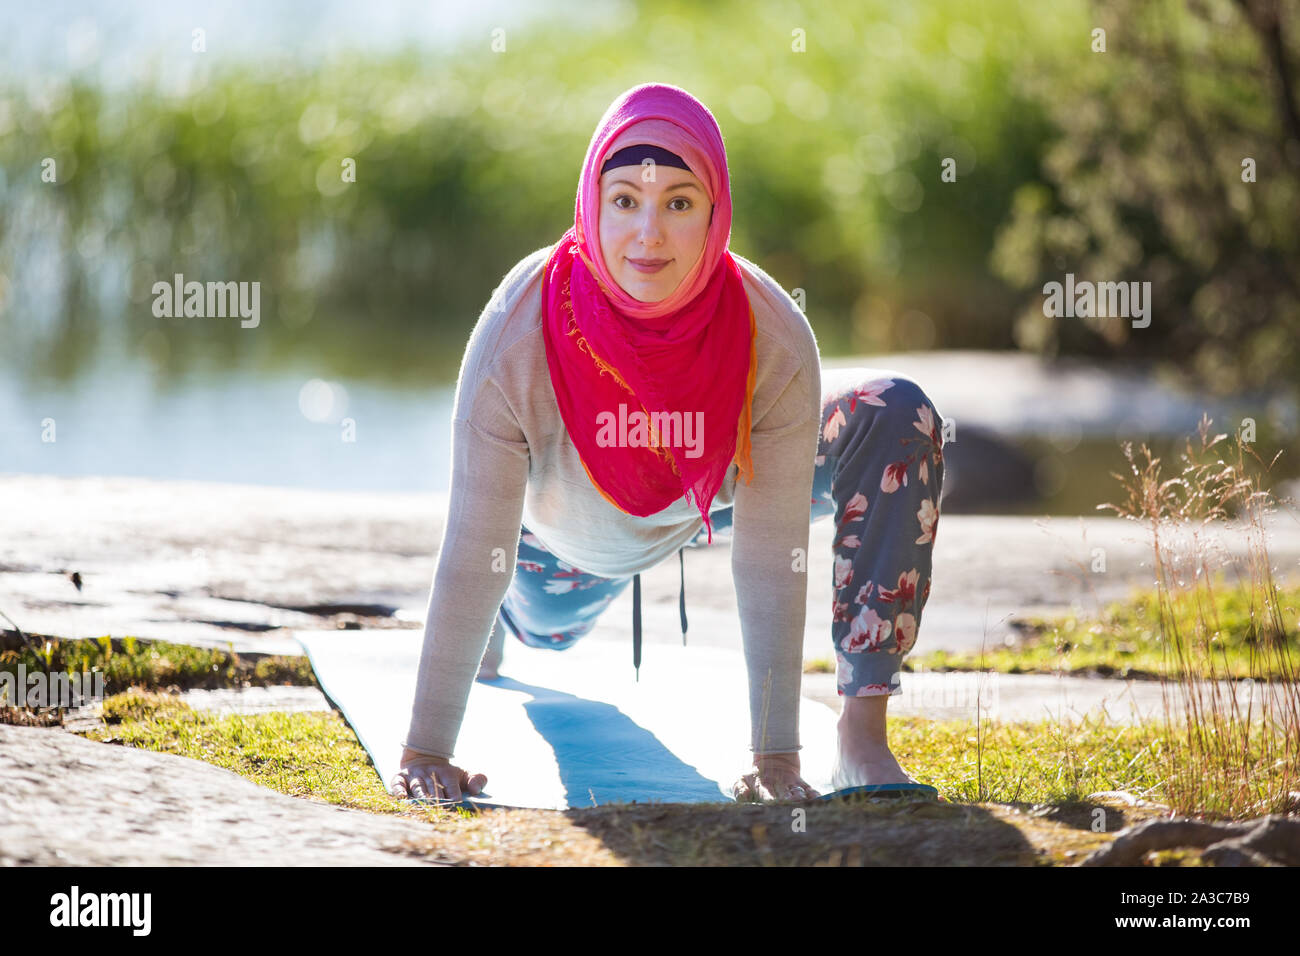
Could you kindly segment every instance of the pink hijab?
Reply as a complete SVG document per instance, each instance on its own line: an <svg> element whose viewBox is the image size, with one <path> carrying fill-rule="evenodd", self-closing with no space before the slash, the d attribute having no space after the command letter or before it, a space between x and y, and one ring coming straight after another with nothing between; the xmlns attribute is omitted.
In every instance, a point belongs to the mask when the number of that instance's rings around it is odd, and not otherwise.
<svg viewBox="0 0 1300 956"><path fill-rule="evenodd" d="M576 197L574 224L562 237L546 263L543 276L543 329L550 375L560 412L591 481L607 500L630 515L654 515L685 495L700 511L712 542L708 509L733 460L746 483L753 479L749 440L756 367L754 314L743 288L741 272L729 250L732 210L726 153L718 124L706 107L683 89L665 84L645 84L628 89L613 102L597 126L586 153ZM622 289L606 268L599 238L600 170L605 161L622 147L647 142L680 155L705 188L714 207L703 253L670 297L654 303L639 302ZM629 425L626 440L610 443L611 431L600 425L641 411L649 425L647 442ZM703 427L702 455L689 457L674 413ZM668 424L662 434L653 423Z"/></svg>

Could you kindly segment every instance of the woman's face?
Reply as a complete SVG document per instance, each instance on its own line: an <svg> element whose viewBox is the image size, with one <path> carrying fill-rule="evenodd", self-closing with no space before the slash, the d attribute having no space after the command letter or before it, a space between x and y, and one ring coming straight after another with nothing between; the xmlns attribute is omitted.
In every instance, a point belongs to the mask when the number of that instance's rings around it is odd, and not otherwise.
<svg viewBox="0 0 1300 956"><path fill-rule="evenodd" d="M657 164L653 169L654 181L643 182L644 167L625 166L612 169L601 175L599 229L603 259L607 269L622 288L634 299L646 303L662 301L673 293L703 253L713 209L702 183L691 171ZM637 263L653 263L658 268L638 268Z"/></svg>

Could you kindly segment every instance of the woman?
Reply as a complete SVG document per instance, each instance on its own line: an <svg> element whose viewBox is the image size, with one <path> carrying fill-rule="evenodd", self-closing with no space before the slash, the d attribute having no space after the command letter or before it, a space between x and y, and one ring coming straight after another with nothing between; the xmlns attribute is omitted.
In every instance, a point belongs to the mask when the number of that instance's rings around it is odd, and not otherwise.
<svg viewBox="0 0 1300 956"><path fill-rule="evenodd" d="M494 677L505 629L527 645L563 649L590 630L597 616L629 582L634 583L634 663L639 665L639 573L730 526L733 570L750 682L752 768L732 788L739 800L809 799L818 795L800 775L797 723L807 591L805 571L810 519L836 514L833 632L842 709L835 786L912 782L888 750L884 712L926 602L943 467L938 413L918 385L900 374L858 369L822 374L813 331L792 299L758 266L728 251L732 210L725 150L718 125L705 106L674 85L646 84L628 90L611 104L589 143L577 192L574 224L556 245L539 249L517 264L498 287L471 335L460 373L453 419L453 462L448 518L431 590L415 700L393 796L457 799L482 792L487 778L452 764L452 752L474 676Z"/></svg>

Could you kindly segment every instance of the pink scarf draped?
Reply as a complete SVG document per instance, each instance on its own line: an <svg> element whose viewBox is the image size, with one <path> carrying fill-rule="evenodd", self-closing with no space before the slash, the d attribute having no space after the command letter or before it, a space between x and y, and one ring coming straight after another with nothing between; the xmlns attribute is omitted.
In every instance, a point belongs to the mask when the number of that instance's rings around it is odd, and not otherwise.
<svg viewBox="0 0 1300 956"><path fill-rule="evenodd" d="M684 496L700 510L711 543L710 506L733 460L747 484L753 475L749 441L756 367L755 320L737 264L728 250L732 212L725 148L718 125L706 107L683 89L663 84L645 84L626 91L606 111L588 147L577 192L574 226L566 231L546 262L543 278L543 330L550 377L563 420L591 481L606 499L629 515L655 514ZM625 146L650 142L680 155L707 191L714 208L703 253L675 291L661 302L643 303L626 294L606 268L599 241L599 171L608 157ZM702 422L702 455L690 457L682 432L689 417L692 427ZM646 427L637 429L637 412Z"/></svg>

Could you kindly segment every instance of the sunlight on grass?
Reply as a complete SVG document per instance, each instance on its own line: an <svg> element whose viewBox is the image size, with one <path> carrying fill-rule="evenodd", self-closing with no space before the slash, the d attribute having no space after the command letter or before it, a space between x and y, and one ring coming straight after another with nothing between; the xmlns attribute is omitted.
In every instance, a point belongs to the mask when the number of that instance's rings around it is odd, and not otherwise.
<svg viewBox="0 0 1300 956"><path fill-rule="evenodd" d="M1042 673L1158 680L1168 654L1161 625L1158 593L1136 589L1128 601L1110 603L1099 619L1070 614L1053 618L1027 617L1016 622L1025 635L1012 646L988 648L981 657L978 652L934 652L910 655L903 670L954 671L992 670L1001 673ZM1212 593L1218 628L1209 637L1221 662L1219 677L1282 677L1285 664L1276 657L1260 660L1261 641L1278 641L1278 635L1253 607L1250 583L1229 584L1223 571L1215 571L1213 584L1206 589ZM1300 650L1300 587L1278 590L1278 601L1287 625L1283 642L1292 656ZM1171 610L1185 632L1196 618L1196 606L1186 595L1179 595Z"/></svg>
<svg viewBox="0 0 1300 956"><path fill-rule="evenodd" d="M1117 476L1128 495L1124 503L1098 506L1149 526L1157 579L1157 617L1165 654L1160 671L1165 701L1165 748L1161 761L1171 805L1181 812L1229 819L1284 807L1300 786L1300 691L1293 635L1295 604L1279 594L1267 548L1266 517L1275 510L1273 497L1261 487L1268 470L1243 431L1236 435L1236 454L1226 463L1213 448L1228 435L1210 436L1210 419L1203 415L1198 428L1199 448L1188 441L1178 476L1162 480L1159 460L1143 445L1144 465L1135 463L1131 443L1123 444L1131 477ZM1246 606L1231 631L1211 580L1222 555L1215 533L1236 523L1248 534ZM1244 711L1237 695L1223 693L1217 680L1234 674L1227 645L1238 641L1237 663L1245 653L1245 676L1253 681ZM1247 469L1247 454L1265 468L1263 472Z"/></svg>
<svg viewBox="0 0 1300 956"><path fill-rule="evenodd" d="M1128 496L1124 503L1099 505L1149 527L1157 579L1156 617L1165 653L1160 670L1165 704L1165 747L1160 761L1170 804L1180 812L1215 818L1232 818L1284 808L1300 785L1300 697L1293 635L1294 602L1279 594L1267 548L1265 518L1275 510L1272 496L1261 487L1272 464L1265 466L1243 430L1236 435L1236 456L1226 463L1213 448L1228 435L1210 436L1210 419L1204 414L1198 427L1199 448L1188 440L1179 475L1162 480L1160 463L1143 444L1144 464L1136 464L1130 442L1123 445L1131 476L1116 475ZM1247 535L1245 606L1216 599L1214 567L1223 561L1216 532L1237 524ZM1251 690L1244 708L1236 694L1224 694L1218 679L1237 674L1243 655ZM1265 468L1263 473L1246 468L1247 454ZM1235 609L1235 626L1230 626L1228 613ZM1230 657L1229 645L1239 645Z"/></svg>
<svg viewBox="0 0 1300 956"><path fill-rule="evenodd" d="M240 655L230 647L226 650L127 637L115 638L106 635L95 639L65 639L18 633L18 646L0 650L0 672L18 673L19 664L28 672L103 673L106 691L111 694L132 686L151 689L178 688L220 688L279 685L317 686L314 673L306 656L251 654Z"/></svg>
<svg viewBox="0 0 1300 956"><path fill-rule="evenodd" d="M335 712L266 713L253 715L217 714L196 711L172 695L156 693L122 693L105 699L103 708L106 727L84 733L90 738L198 759L238 773L262 785L290 795L310 797L335 804L382 813L402 813L406 808L392 800L381 786L368 757L349 725Z"/></svg>

